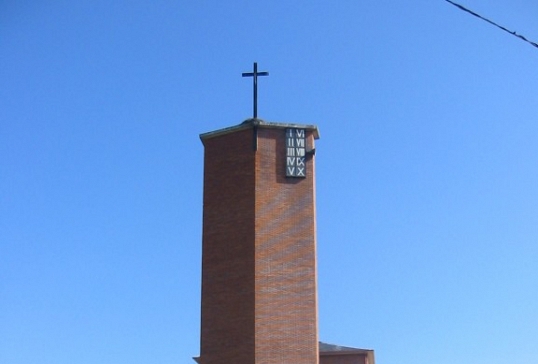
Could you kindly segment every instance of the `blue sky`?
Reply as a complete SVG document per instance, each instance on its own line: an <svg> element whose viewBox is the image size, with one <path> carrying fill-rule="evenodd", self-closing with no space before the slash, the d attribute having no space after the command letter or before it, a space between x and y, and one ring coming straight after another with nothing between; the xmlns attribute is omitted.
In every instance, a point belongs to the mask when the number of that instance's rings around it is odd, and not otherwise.
<svg viewBox="0 0 538 364"><path fill-rule="evenodd" d="M449 364L456 360L478 364L535 363L538 332L538 128L536 109L538 102L538 49L442 1L374 1L12 1L0 1L0 360L2 364L191 363L199 348L203 149L198 134L240 123L252 114L252 83L240 75L251 70L253 60L271 76L259 79L259 117L268 121L317 124L322 137L317 143L317 206L320 340L331 343L375 349L377 363ZM538 38L538 3L527 0L461 0L461 4L537 42Z"/></svg>

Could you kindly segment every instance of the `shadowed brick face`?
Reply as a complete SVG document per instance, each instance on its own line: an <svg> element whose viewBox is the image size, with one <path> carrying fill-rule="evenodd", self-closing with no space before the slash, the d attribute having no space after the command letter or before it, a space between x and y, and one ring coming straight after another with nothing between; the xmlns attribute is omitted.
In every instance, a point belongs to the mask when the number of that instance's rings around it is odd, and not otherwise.
<svg viewBox="0 0 538 364"><path fill-rule="evenodd" d="M258 150L253 149L253 128L241 129L203 139L205 148L202 297L201 364L315 364L319 363L317 324L314 164L313 156L307 157L307 178L286 178L286 136L284 128L260 127L258 131ZM307 149L313 148L314 138L311 131L307 131Z"/></svg>
<svg viewBox="0 0 538 364"><path fill-rule="evenodd" d="M244 130L209 139L204 141L205 150L204 165L203 232L201 334L201 364L254 363L255 337L254 319L255 279L254 243L255 237L255 167L255 156L252 146L252 130Z"/></svg>

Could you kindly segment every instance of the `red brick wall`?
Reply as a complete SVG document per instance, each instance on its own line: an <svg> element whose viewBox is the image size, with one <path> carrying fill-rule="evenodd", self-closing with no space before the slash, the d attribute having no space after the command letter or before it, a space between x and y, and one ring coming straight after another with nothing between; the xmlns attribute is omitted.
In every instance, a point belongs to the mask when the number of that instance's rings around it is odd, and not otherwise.
<svg viewBox="0 0 538 364"><path fill-rule="evenodd" d="M287 178L285 174L286 160L285 129L260 129L258 134L259 138L256 168L256 301L256 364L308 363L313 364L318 363L316 267L315 212L314 189L314 164L313 157L307 158L307 178ZM309 145L313 147L313 136L307 134Z"/></svg>
<svg viewBox="0 0 538 364"><path fill-rule="evenodd" d="M228 363L241 364L254 363L254 268L255 212L254 208L255 180L255 154L253 150L252 130L244 130L204 140L205 151L204 164L203 232L201 334L201 364L217 364Z"/></svg>
<svg viewBox="0 0 538 364"><path fill-rule="evenodd" d="M205 152L204 187L201 359L201 364L231 363L236 364L317 364L319 360L317 328L316 259L314 183L314 157L307 157L307 178L285 178L285 129L260 127L258 131L258 151L253 151L253 129L245 129L204 139ZM308 146L313 147L314 137L307 131Z"/></svg>

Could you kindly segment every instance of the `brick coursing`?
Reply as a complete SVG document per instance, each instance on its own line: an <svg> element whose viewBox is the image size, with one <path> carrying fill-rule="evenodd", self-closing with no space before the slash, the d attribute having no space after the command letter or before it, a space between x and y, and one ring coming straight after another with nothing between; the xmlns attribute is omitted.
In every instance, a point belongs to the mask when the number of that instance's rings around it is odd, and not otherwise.
<svg viewBox="0 0 538 364"><path fill-rule="evenodd" d="M205 141L204 176L202 260L201 364L226 363L254 363L254 342L255 338L254 325L254 251L255 225L254 212L255 156L252 149L252 131L246 130Z"/></svg>
<svg viewBox="0 0 538 364"><path fill-rule="evenodd" d="M259 147L257 155L256 184L256 333L256 363L273 364L282 363L313 364L318 362L316 272L315 212L314 199L314 165L312 157L307 162L307 178L290 178L285 176L285 129L259 129ZM313 144L313 138L310 134L308 143Z"/></svg>
<svg viewBox="0 0 538 364"><path fill-rule="evenodd" d="M312 155L307 160L307 178L289 178L285 176L285 128L258 128L258 151L253 148L253 129L245 129L205 139L204 200L203 230L201 364L231 363L238 364L315 364L319 363L317 318L314 162ZM307 132L308 145L313 148L314 139L311 132Z"/></svg>

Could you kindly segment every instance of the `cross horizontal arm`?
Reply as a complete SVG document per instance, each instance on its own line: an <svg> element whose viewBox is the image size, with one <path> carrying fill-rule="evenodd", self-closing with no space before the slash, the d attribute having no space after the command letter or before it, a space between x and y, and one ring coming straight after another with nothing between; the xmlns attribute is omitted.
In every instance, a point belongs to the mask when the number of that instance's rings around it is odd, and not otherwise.
<svg viewBox="0 0 538 364"><path fill-rule="evenodd" d="M251 72L247 72L249 73L242 73L242 76L245 77L253 77L255 74ZM256 75L259 76L267 76L270 74L267 72L257 72Z"/></svg>

